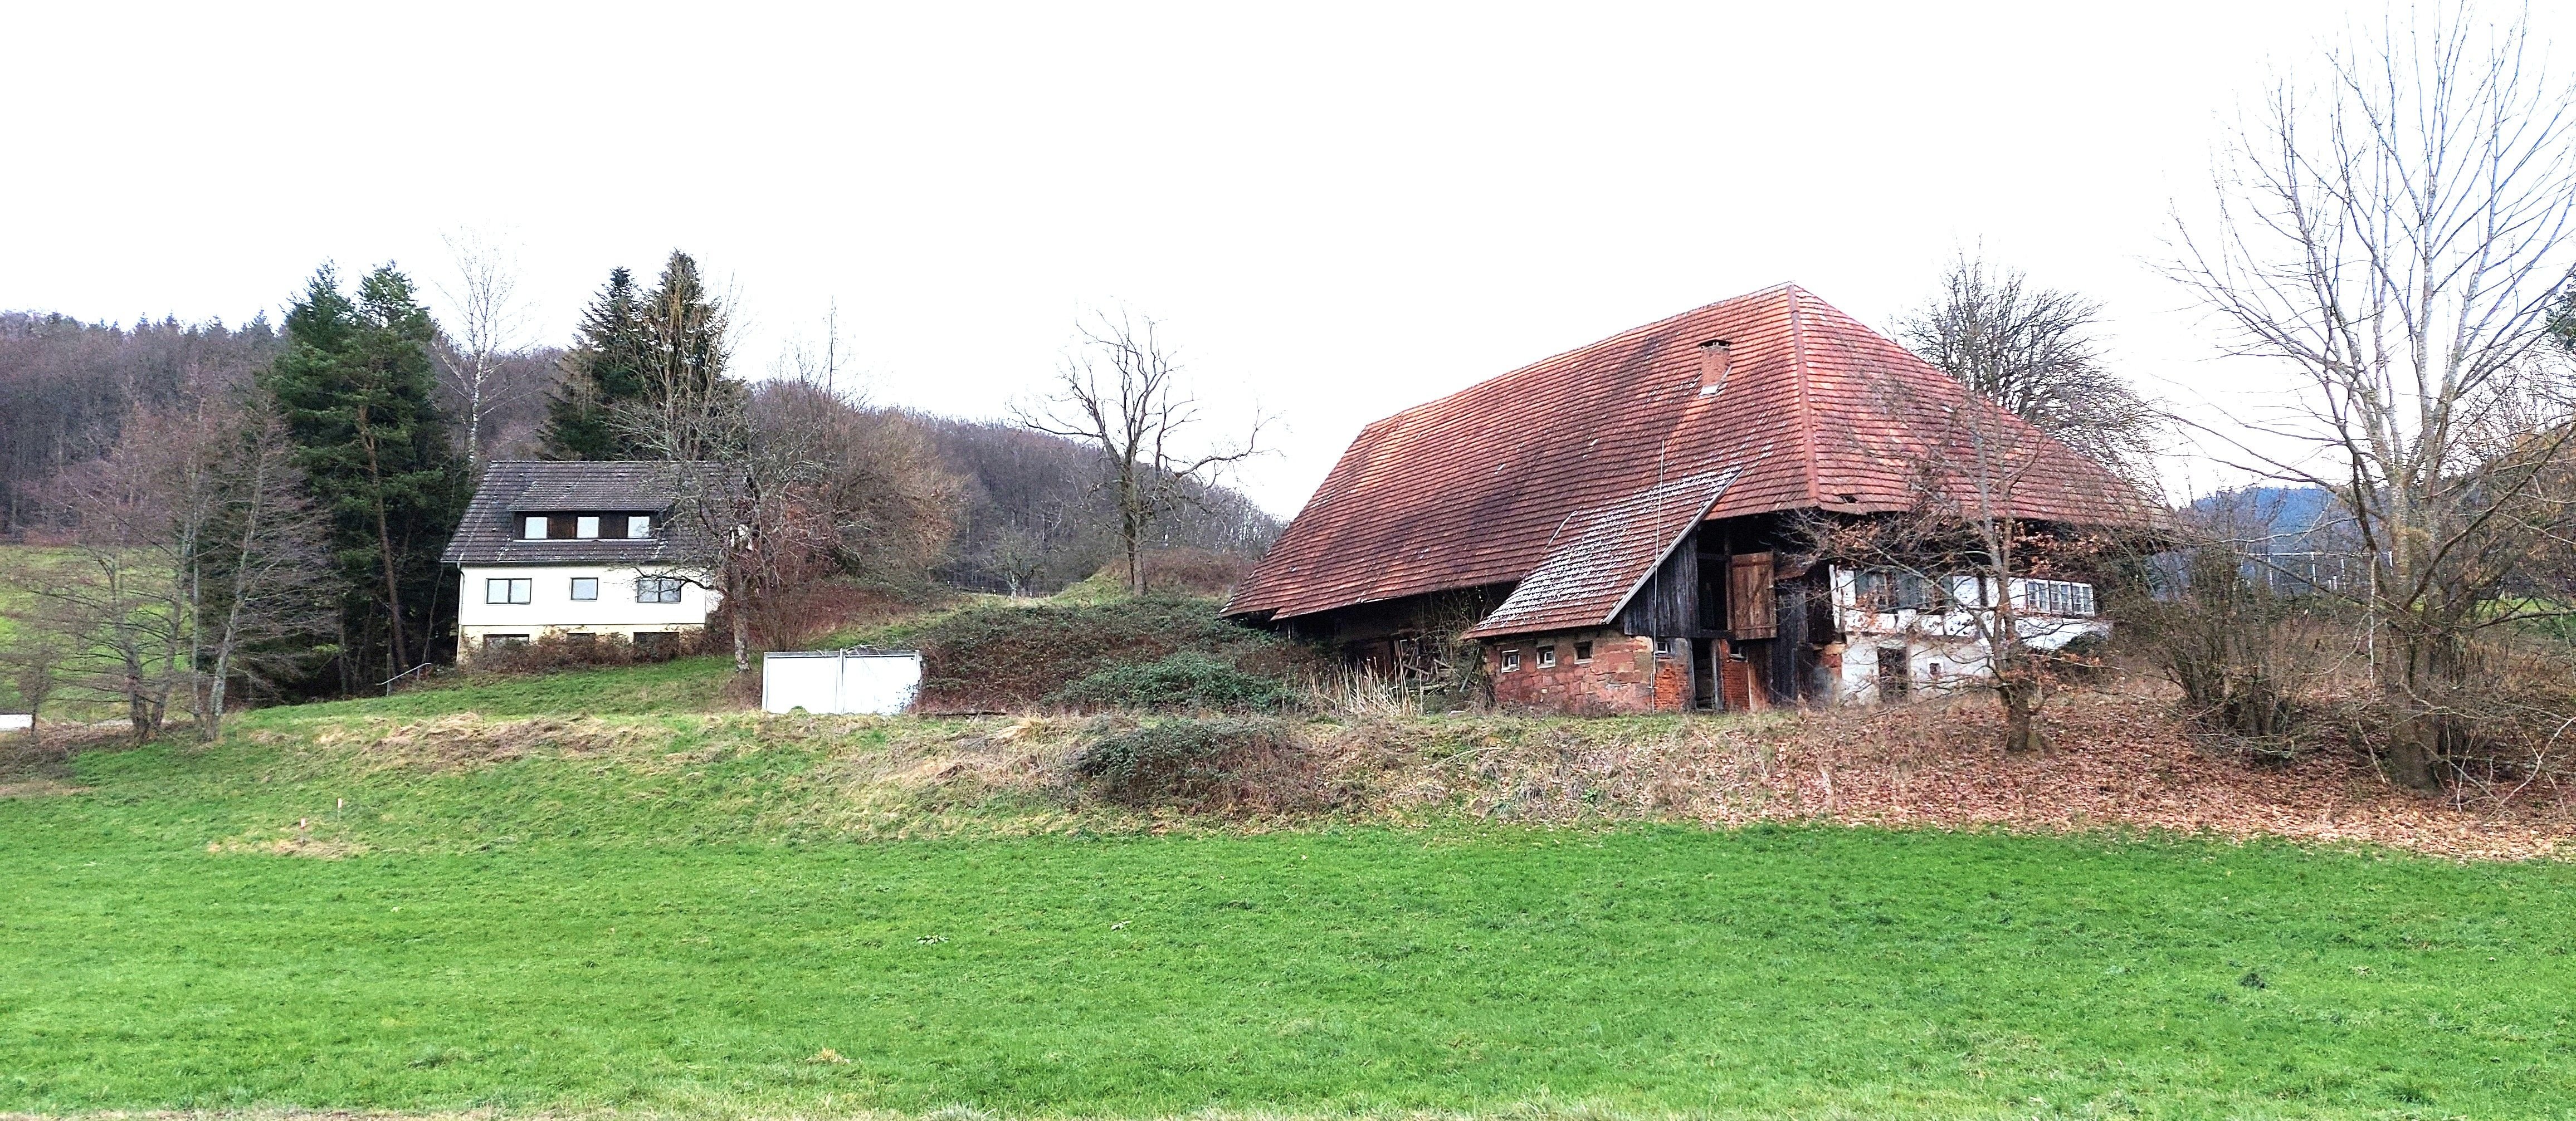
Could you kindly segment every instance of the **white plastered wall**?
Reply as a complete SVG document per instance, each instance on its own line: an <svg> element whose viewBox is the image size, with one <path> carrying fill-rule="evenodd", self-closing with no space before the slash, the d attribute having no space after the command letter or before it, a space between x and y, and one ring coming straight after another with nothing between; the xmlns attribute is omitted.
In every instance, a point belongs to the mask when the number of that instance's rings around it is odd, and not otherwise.
<svg viewBox="0 0 2576 1121"><path fill-rule="evenodd" d="M492 636L523 636L531 640L555 633L585 633L632 638L637 633L698 630L721 601L721 595L703 586L705 576L668 569L588 564L550 564L503 566L462 566L459 593L459 661L468 661ZM695 580L683 580L678 603L636 603L635 582L647 575L694 575ZM527 579L531 581L528 604L487 603L486 580ZM592 602L571 599L574 578L598 579L598 598Z"/></svg>
<svg viewBox="0 0 2576 1121"><path fill-rule="evenodd" d="M1990 672L1989 654L1972 613L1964 610L1868 611L1858 607L1857 572L1837 566L1829 573L1839 626L1846 638L1836 699L1845 703L1873 703L1879 700L1880 651L1901 645L1905 651L1909 689L1916 695L1931 695L1969 686ZM2015 619L2022 641L2034 648L2052 650L2089 635L2108 638L2111 621L2094 616L2057 616L2022 614ZM1974 578L1961 577L1968 585L1953 592L1964 597L1973 595Z"/></svg>

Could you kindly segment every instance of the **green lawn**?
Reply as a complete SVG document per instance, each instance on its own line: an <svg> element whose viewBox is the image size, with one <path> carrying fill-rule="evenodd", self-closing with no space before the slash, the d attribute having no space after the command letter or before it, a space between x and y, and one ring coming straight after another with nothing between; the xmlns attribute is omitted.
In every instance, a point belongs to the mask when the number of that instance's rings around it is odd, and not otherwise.
<svg viewBox="0 0 2576 1121"><path fill-rule="evenodd" d="M74 768L86 794L0 800L0 1112L281 1107L422 1110L479 1106L810 1115L968 1105L1005 1115L1164 1116L1194 1111L1698 1114L1749 1116L2576 1117L2576 867L2561 863L2460 865L2393 855L2179 841L2030 838L1834 829L1552 831L1489 826L855 843L809 823L818 805L772 798L832 764L815 744L746 740L744 728L669 711L713 674L686 663L253 713L223 746L85 755ZM335 720L511 710L539 694L643 713L623 719L696 737L668 755L533 758L465 769L373 769L291 746ZM298 821L371 850L338 861L207 850L209 844ZM886 727L859 723L825 741L863 751Z"/></svg>

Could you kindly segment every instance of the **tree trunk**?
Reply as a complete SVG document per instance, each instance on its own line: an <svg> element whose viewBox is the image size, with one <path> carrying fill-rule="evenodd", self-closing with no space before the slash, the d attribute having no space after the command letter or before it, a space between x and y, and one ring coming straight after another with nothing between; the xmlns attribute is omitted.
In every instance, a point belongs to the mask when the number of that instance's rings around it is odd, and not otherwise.
<svg viewBox="0 0 2576 1121"><path fill-rule="evenodd" d="M389 677L410 667L402 664L406 654L397 573L396 555L390 539L389 522L385 502L381 468L365 405L361 404L356 413L357 426L367 452L374 509L379 534L380 552L387 593L389 636Z"/></svg>
<svg viewBox="0 0 2576 1121"><path fill-rule="evenodd" d="M2023 753L2035 751L2044 746L2045 740L2035 721L2038 706L2035 691L2024 687L2009 687L1998 690L1998 695L2005 712L2006 722L2004 747L2008 753Z"/></svg>

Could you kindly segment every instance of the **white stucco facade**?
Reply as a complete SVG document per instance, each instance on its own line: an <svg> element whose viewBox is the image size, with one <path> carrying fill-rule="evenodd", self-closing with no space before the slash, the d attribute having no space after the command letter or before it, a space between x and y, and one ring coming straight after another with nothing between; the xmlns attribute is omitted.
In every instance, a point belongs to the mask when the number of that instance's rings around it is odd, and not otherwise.
<svg viewBox="0 0 2576 1121"><path fill-rule="evenodd" d="M1838 626L1845 638L1836 690L1839 701L1866 703L1883 700L1881 682L1901 679L1908 694L1936 694L1964 686L1990 674L1990 656L1976 616L1992 617L1993 609L1960 607L1889 610L1861 602L1859 572L1837 567L1830 574ZM2014 620L2019 639L2030 648L2055 651L2085 636L2108 638L2112 623L2099 617L2090 584L2015 579L2010 581L2014 602L2023 605ZM1989 602L1976 577L1945 577L1944 600L1952 605ZM1892 656L1904 659L1901 675L1882 661Z"/></svg>
<svg viewBox="0 0 2576 1121"><path fill-rule="evenodd" d="M704 576L666 568L573 563L460 566L459 611L459 660L466 663L490 644L533 640L554 633L612 635L634 641L635 635L702 630L710 613L721 603L721 596L705 586ZM638 581L670 579L674 575L694 575L698 578L677 580L677 602L637 602ZM576 592L595 590L595 599L575 599ZM577 589L576 581L595 581Z"/></svg>

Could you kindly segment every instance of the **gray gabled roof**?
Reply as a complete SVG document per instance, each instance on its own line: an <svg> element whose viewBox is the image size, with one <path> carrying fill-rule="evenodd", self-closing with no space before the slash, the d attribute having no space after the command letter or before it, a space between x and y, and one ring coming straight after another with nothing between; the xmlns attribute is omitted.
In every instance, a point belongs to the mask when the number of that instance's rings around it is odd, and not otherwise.
<svg viewBox="0 0 2576 1121"><path fill-rule="evenodd" d="M669 517L682 490L683 472L713 472L720 464L630 461L592 462L496 461L488 464L465 514L440 559L444 564L606 563L682 564L703 553L687 519ZM526 514L625 512L655 514L655 536L645 540L520 539L516 519Z"/></svg>

